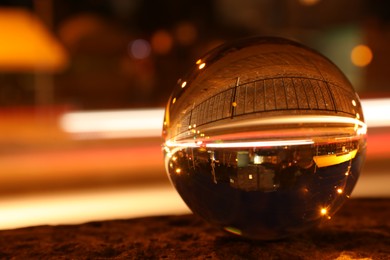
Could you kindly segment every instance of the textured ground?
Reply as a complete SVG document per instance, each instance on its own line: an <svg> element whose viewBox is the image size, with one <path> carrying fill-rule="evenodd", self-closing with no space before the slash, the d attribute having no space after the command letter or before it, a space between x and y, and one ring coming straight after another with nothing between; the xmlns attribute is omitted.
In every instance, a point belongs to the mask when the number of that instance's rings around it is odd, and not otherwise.
<svg viewBox="0 0 390 260"><path fill-rule="evenodd" d="M383 200L365 199L354 199L349 201L331 220L317 229L293 238L272 242L249 241L228 234L216 229L193 215L153 217L88 223L80 225L42 226L11 230L0 231L0 259L154 259L327 259L390 259L390 199Z"/></svg>

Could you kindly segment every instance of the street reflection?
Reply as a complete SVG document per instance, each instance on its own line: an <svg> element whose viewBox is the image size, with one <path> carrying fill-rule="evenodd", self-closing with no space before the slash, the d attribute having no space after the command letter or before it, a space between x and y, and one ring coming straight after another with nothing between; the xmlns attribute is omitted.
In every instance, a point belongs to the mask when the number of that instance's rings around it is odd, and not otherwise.
<svg viewBox="0 0 390 260"><path fill-rule="evenodd" d="M256 232L271 238L285 235L284 228L293 224L296 230L305 230L309 226L317 225L322 219L329 219L342 205L345 199L349 197L357 181L362 164L364 160L365 144L364 139L329 143L265 147L236 147L230 148L184 147L166 148L166 166L169 177L176 189L190 209L214 224L225 227L229 230L233 229L240 233ZM318 165L319 158L326 158L327 165Z"/></svg>
<svg viewBox="0 0 390 260"><path fill-rule="evenodd" d="M232 188L247 191L255 191L270 192L278 190L296 189L297 185L303 187L305 184L305 179L310 179L317 176L322 172L328 171L327 167L342 165L349 165L355 157L359 148L359 141L344 142L327 144L274 147L250 148L211 148L199 147L183 148L173 153L168 161L168 171L172 178L192 178L196 179L202 177L206 181L216 184L226 183ZM341 173L342 176L347 176L348 166Z"/></svg>

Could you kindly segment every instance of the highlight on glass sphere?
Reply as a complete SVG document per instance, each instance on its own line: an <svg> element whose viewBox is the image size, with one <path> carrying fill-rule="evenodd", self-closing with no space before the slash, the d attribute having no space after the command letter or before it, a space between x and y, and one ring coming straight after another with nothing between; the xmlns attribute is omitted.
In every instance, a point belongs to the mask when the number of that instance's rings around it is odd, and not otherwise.
<svg viewBox="0 0 390 260"><path fill-rule="evenodd" d="M358 95L341 71L330 61L320 54L298 43L280 38L265 38L257 37L222 45L198 60L188 74L179 80L166 107L163 127L165 167L170 180L184 201L192 211L213 225L235 234L251 239L272 240L283 238L305 231L332 217L350 195L357 181L365 158L367 129Z"/></svg>

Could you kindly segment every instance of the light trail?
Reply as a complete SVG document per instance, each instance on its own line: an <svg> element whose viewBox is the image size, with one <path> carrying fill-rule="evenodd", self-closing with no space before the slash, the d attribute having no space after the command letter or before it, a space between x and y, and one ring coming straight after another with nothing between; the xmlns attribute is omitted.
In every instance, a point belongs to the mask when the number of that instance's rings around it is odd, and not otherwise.
<svg viewBox="0 0 390 260"><path fill-rule="evenodd" d="M154 108L152 109L116 110L112 111L92 111L68 112L61 116L59 123L62 130L73 135L77 138L84 139L136 138L143 137L160 137L162 129L164 110L163 108ZM365 118L365 122L368 128L386 127L390 127L390 98L383 98L381 99L366 99L361 101ZM304 118L307 123L323 122L323 119L330 123L357 123L365 128L363 123L358 119L338 117L328 117L324 116L320 117L311 116L311 117L284 117L282 122L280 118L276 120L271 118L263 120L260 122L273 124L278 122L289 123L300 122Z"/></svg>

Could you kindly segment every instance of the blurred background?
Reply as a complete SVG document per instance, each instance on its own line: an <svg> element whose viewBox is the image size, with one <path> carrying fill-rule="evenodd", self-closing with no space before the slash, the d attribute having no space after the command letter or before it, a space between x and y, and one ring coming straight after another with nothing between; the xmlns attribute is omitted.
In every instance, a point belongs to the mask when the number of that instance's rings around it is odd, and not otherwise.
<svg viewBox="0 0 390 260"><path fill-rule="evenodd" d="M286 37L300 42L321 52L339 66L355 87L362 100L368 131L368 153L362 175L352 197L390 197L390 178L388 172L390 165L390 90L389 82L390 66L390 2L365 0L204 0L192 1L170 0L92 0L80 1L58 0L0 0L0 229L46 224L80 223L85 221L167 214L178 214L190 212L170 185L164 169L161 147L161 132L164 106L177 81L202 54L229 40L256 35Z"/></svg>

